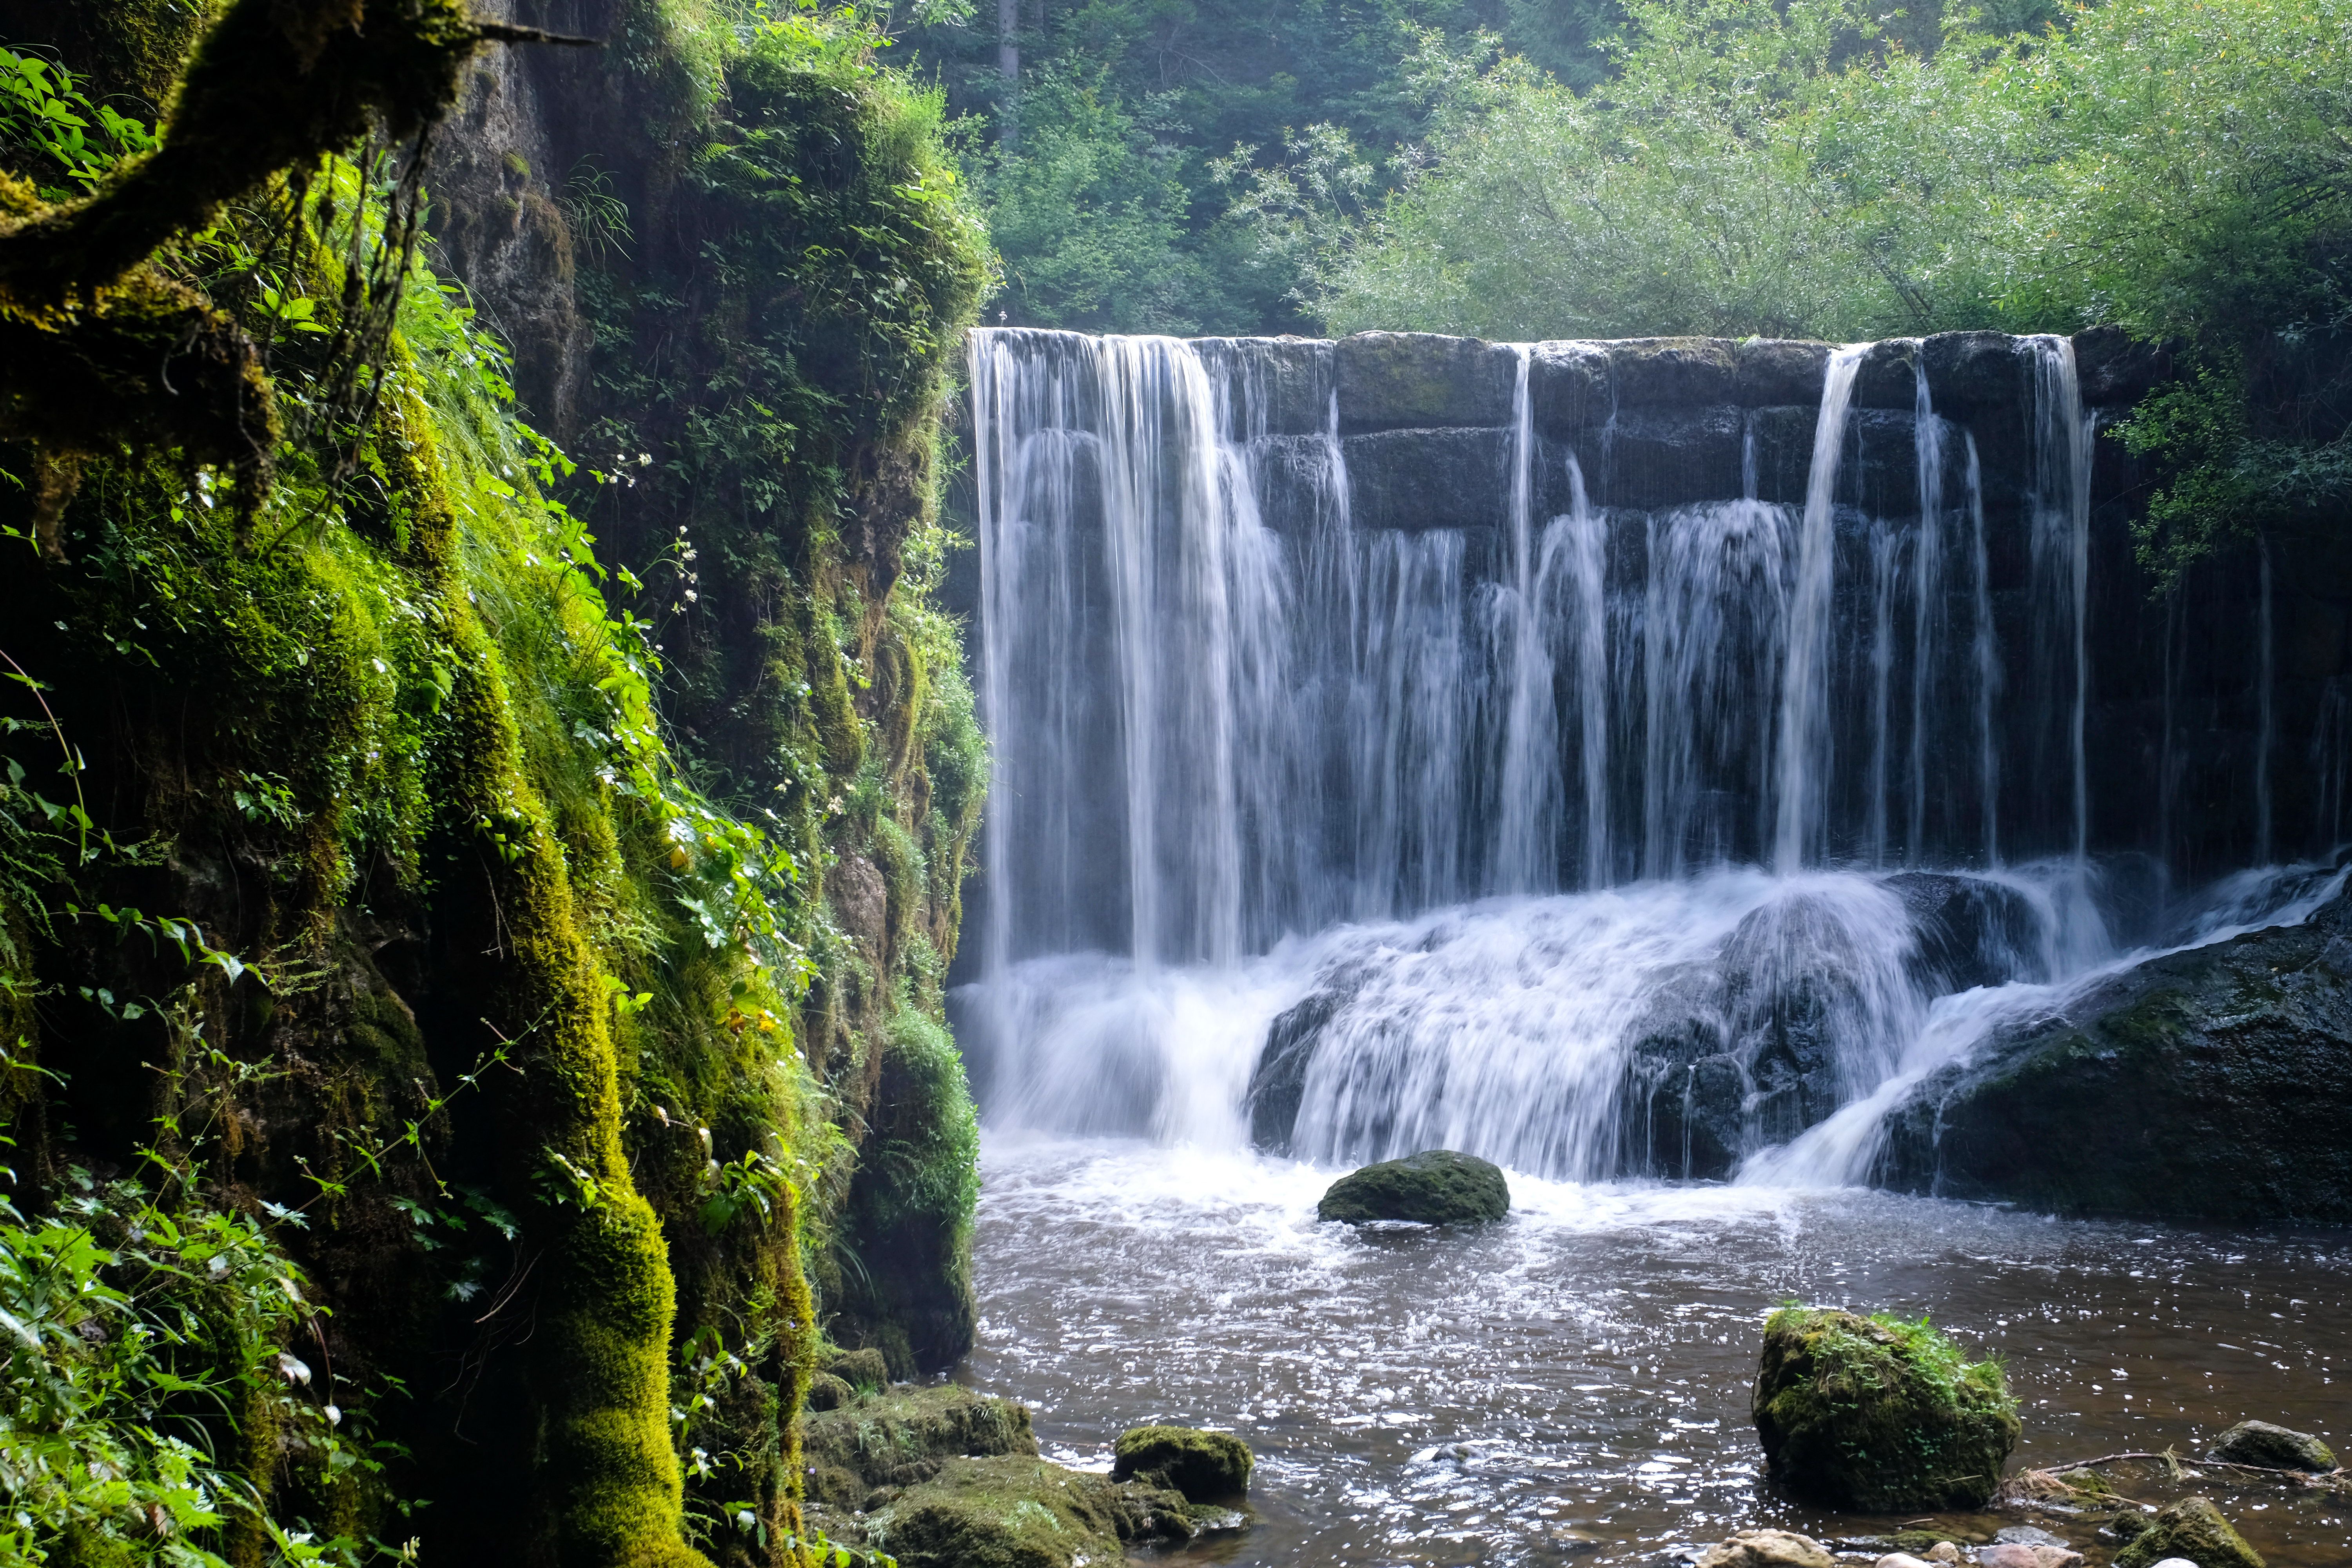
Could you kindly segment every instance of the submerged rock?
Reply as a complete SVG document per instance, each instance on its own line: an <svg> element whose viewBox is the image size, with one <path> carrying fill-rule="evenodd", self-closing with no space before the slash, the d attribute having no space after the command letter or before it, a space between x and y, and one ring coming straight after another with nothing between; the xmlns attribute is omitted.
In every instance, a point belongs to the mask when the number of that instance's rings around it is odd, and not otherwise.
<svg viewBox="0 0 2352 1568"><path fill-rule="evenodd" d="M1245 1443L1227 1434L1174 1426L1151 1426L1129 1429L1116 1441L1112 1479L1157 1479L1192 1503L1226 1500L1247 1494L1255 1457Z"/></svg>
<svg viewBox="0 0 2352 1568"><path fill-rule="evenodd" d="M2338 1468L2331 1448L2319 1437L2262 1421L2244 1421L2226 1430L2218 1439L2208 1456L2212 1460L2280 1469L2326 1473Z"/></svg>
<svg viewBox="0 0 2352 1568"><path fill-rule="evenodd" d="M1836 1509L1884 1513L1980 1508L1997 1490L2004 1461L2022 1434L2014 1402L1998 1365L1990 1362L1969 1363L1952 1342L1928 1326L1791 1306L1769 1319L1752 1408L1770 1472L1789 1490L1811 1501Z"/></svg>
<svg viewBox="0 0 2352 1568"><path fill-rule="evenodd" d="M1703 1552L1697 1560L1696 1568L1834 1568L1835 1558L1821 1542L1801 1534L1769 1529L1740 1531Z"/></svg>
<svg viewBox="0 0 2352 1568"><path fill-rule="evenodd" d="M2148 1527L2116 1554L2115 1568L2151 1568L2167 1559L2185 1557L2201 1568L2265 1568L2264 1560L2242 1539L2210 1500L2201 1496L2188 1497L2162 1510Z"/></svg>
<svg viewBox="0 0 2352 1568"><path fill-rule="evenodd" d="M1358 1224L1386 1220L1434 1224L1477 1223L1502 1219L1510 1206L1507 1184L1500 1169L1490 1162L1450 1150L1431 1150L1402 1159L1368 1165L1339 1180L1325 1194L1318 1206L1318 1219Z"/></svg>

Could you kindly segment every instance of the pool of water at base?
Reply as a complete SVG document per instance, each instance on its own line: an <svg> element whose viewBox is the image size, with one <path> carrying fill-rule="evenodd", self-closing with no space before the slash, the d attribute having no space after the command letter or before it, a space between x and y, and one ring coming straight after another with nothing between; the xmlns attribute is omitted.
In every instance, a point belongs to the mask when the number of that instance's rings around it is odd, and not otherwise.
<svg viewBox="0 0 2352 1568"><path fill-rule="evenodd" d="M2240 1418L2270 1419L2352 1447L2352 1231L2249 1232L2051 1219L1994 1208L1864 1192L1555 1184L1513 1175L1511 1217L1470 1233L1318 1224L1314 1204L1337 1172L1249 1154L1123 1142L1023 1142L987 1138L974 1260L982 1328L959 1379L1029 1404L1049 1458L1104 1468L1118 1432L1154 1420L1231 1429L1256 1451L1255 1529L1191 1547L1175 1561L1243 1565L1665 1564L1683 1550L1758 1524L1850 1540L1907 1521L1826 1512L1787 1500L1766 1483L1748 1405L1764 1315L1783 1299L1930 1317L1970 1351L2003 1358L2026 1427L2012 1466L2035 1468L2126 1450L2195 1454ZM2274 1568L2339 1568L2352 1562L2352 1497L2195 1471L2174 1483L2158 1464L2121 1469L2125 1491L2151 1503L2196 1489L2214 1498ZM2052 1530L2104 1563L2114 1547L2063 1514L1943 1519L1960 1539L2019 1522Z"/></svg>

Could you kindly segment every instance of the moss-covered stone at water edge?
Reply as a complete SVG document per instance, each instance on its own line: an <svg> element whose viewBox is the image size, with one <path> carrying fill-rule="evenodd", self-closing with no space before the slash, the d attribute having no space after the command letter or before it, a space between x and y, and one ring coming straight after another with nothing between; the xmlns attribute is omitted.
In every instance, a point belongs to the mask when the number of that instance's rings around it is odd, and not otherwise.
<svg viewBox="0 0 2352 1568"><path fill-rule="evenodd" d="M1386 1221L1449 1224L1490 1222L1503 1218L1509 1207L1508 1186L1499 1168L1487 1161L1452 1151L1433 1150L1361 1168L1335 1183L1318 1204L1318 1219L1356 1224Z"/></svg>
<svg viewBox="0 0 2352 1568"><path fill-rule="evenodd" d="M2015 1402L1997 1363L1969 1363L1956 1345L1925 1322L1790 1306L1769 1318L1752 1407L1771 1476L1791 1492L1815 1504L1871 1513L1980 1508L1997 1490L2005 1461L2022 1434Z"/></svg>
<svg viewBox="0 0 2352 1568"><path fill-rule="evenodd" d="M2244 1421L2228 1429L2217 1439L2210 1456L2213 1460L2271 1468L2325 1473L2336 1469L2336 1458L2326 1443L2316 1436L2263 1421Z"/></svg>
<svg viewBox="0 0 2352 1568"><path fill-rule="evenodd" d="M2116 1554L2114 1568L2146 1568L2168 1559L2184 1558L2202 1568L2265 1568L2264 1559L2244 1541L2209 1499L2192 1495L2164 1509L2150 1524Z"/></svg>
<svg viewBox="0 0 2352 1568"><path fill-rule="evenodd" d="M1243 1441L1227 1434L1173 1426L1150 1426L1130 1429L1118 1438L1114 1450L1113 1479L1155 1478L1195 1503L1238 1498L1247 1493L1255 1456Z"/></svg>

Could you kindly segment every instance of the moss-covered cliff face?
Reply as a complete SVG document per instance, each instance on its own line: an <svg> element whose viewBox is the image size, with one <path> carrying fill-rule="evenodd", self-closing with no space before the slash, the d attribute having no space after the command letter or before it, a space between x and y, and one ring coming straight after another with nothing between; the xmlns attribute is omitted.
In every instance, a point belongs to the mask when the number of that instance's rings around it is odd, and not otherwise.
<svg viewBox="0 0 2352 1568"><path fill-rule="evenodd" d="M824 889L793 931L812 968L794 1034L833 1100L845 1151L820 1183L814 1279L831 1334L885 1350L898 1376L944 1367L970 1343L971 1107L941 1027L941 984L958 942L961 885L986 773L957 629L932 604L953 542L935 515L946 376L986 279L987 252L944 152L941 103L886 71L870 37L793 13L773 22L706 0L557 0L515 10L516 20L606 41L601 50L512 52L481 59L454 124L438 226L448 257L515 342L522 394L594 471L572 503L619 555L644 570L650 635L671 664L674 731L702 786L777 836Z"/></svg>
<svg viewBox="0 0 2352 1568"><path fill-rule="evenodd" d="M52 63L0 108L0 1106L12 1143L0 1288L41 1345L9 1349L9 1387L117 1390L57 1426L58 1489L20 1543L37 1561L131 1563L184 1548L243 1564L421 1552L435 1562L790 1562L802 1552L795 1413L824 1339L879 1346L902 1373L951 1361L970 1340L971 1105L939 1006L984 767L955 629L929 602L949 547L930 510L945 373L985 278L986 247L957 194L934 101L876 65L872 38L843 22L647 5L524 24L612 38L608 49L478 54L502 32L439 0L247 0L212 5L0 5L0 47ZM484 103L533 71L552 83L534 144L559 177L478 133ZM221 190L157 192L152 170L207 136L253 172ZM90 1292L47 1293L24 1259L70 1254ZM419 184L405 133L438 113L443 150ZM88 123L70 145L34 123L43 106ZM101 1499L69 1479L112 1467L130 1479ZM157 111L190 47L192 89ZM429 206L445 247L410 248Z"/></svg>

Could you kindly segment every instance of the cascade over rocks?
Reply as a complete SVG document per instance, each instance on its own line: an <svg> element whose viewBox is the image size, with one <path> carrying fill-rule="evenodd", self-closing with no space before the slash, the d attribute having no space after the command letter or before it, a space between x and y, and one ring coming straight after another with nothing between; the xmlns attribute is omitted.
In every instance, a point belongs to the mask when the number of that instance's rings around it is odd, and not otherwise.
<svg viewBox="0 0 2352 1568"><path fill-rule="evenodd" d="M2153 477L2105 435L2171 370L2164 352L2105 330L2066 338L1958 332L1863 345L1686 338L1502 344L1416 333L1185 342L1013 330L971 337L979 616L996 767L987 909L959 1002L992 1111L1036 1129L1228 1136L1235 1110L1260 1148L1339 1164L1455 1146L1547 1176L1862 1181L2075 1204L2063 1183L2011 1174L1935 1120L1957 1085L2130 952L2227 932L2183 923L2184 890L2332 846L2352 783L2352 549L2284 535L2200 568L2194 588L2152 599L2130 526ZM2293 876L2274 870L2240 886L2241 921L2294 919ZM2245 1213L2233 1187L2165 1178L2177 1212ZM2244 1162L2295 1164L2250 1120ZM2111 1145L2147 1111L2100 1107ZM2110 1098L2119 1106L2153 1059L2129 1058ZM2039 1159L2084 1159L2044 1129ZM2109 1163L2108 1186L2141 1179L2129 1160Z"/></svg>
<svg viewBox="0 0 2352 1568"><path fill-rule="evenodd" d="M1405 1158L1368 1165L1334 1183L1318 1204L1318 1219L1358 1225L1381 1221L1402 1221L1437 1225L1482 1223L1503 1219L1509 1207L1508 1186L1501 1170L1490 1162L1448 1150L1429 1150Z"/></svg>
<svg viewBox="0 0 2352 1568"><path fill-rule="evenodd" d="M2346 1071L2345 1041L2352 1037L2352 896L2338 892L2304 923L2253 931L2225 942L2148 960L2036 1012L1996 1026L1970 1056L1926 1078L1894 1115L1875 1180L1899 1189L1966 1198L2004 1199L2057 1212L2333 1222L2352 1218L2352 1074Z"/></svg>

